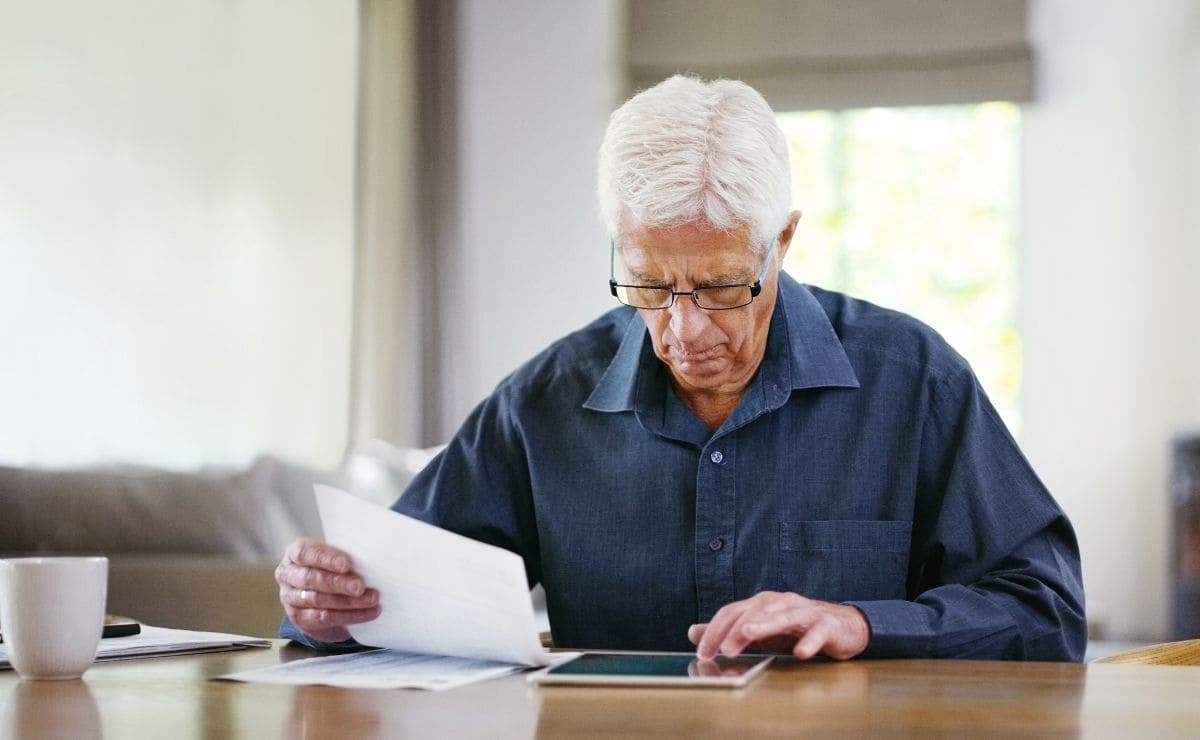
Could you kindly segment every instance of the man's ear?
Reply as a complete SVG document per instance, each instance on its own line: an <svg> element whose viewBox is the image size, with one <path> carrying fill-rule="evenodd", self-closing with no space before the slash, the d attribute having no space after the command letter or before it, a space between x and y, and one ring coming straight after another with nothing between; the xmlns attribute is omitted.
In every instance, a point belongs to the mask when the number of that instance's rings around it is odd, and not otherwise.
<svg viewBox="0 0 1200 740"><path fill-rule="evenodd" d="M794 210L789 215L788 220L784 228L779 235L779 245L777 249L778 258L781 263L786 254L797 226L802 214L799 210Z"/></svg>

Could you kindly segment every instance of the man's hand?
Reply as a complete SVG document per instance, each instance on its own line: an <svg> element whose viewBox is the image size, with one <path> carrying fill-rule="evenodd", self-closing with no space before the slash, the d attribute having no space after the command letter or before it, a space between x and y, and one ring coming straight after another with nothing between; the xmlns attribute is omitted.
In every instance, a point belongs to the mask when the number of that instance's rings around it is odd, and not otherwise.
<svg viewBox="0 0 1200 740"><path fill-rule="evenodd" d="M362 578L353 570L350 557L344 552L316 539L302 537L290 545L275 571L275 578L279 586L279 598L287 616L300 631L319 641L333 643L351 639L346 625L370 621L380 614L377 590L367 588Z"/></svg>
<svg viewBox="0 0 1200 740"><path fill-rule="evenodd" d="M688 639L697 646L697 655L702 659L711 659L718 655L735 656L752 644L773 652L789 651L802 661L811 658L819 653L840 660L852 658L865 650L869 642L870 630L866 617L855 607L808 599L797 594L763 591L748 599L729 604L721 608L709 623L693 625L688 632Z"/></svg>

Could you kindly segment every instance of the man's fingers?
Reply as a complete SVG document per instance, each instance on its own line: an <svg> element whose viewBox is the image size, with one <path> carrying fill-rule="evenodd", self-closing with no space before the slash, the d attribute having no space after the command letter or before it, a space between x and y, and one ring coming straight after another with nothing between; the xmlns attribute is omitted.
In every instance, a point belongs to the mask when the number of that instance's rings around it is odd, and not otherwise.
<svg viewBox="0 0 1200 740"><path fill-rule="evenodd" d="M741 625L759 620L749 618L765 611L777 611L779 603L787 605L795 595L768 591L759 593L747 599L724 606L716 613L697 644L697 656L703 659L711 659L719 653L727 655L738 655L753 640L747 638L741 630Z"/></svg>
<svg viewBox="0 0 1200 740"><path fill-rule="evenodd" d="M345 626L376 619L381 612L378 592L367 587L361 576L354 571L348 554L317 539L300 538L289 545L274 574L279 587L279 599L289 620L300 631L322 642L340 642L351 638Z"/></svg>
<svg viewBox="0 0 1200 740"><path fill-rule="evenodd" d="M300 589L309 589L326 593L360 596L367 590L366 584L358 574L352 571L341 573L296 564L286 559L276 567L275 578L280 585Z"/></svg>
<svg viewBox="0 0 1200 740"><path fill-rule="evenodd" d="M325 592L313 589L298 589L291 586L281 590L281 598L285 603L298 609L355 610L372 608L377 605L379 596L378 591L369 589L356 596Z"/></svg>
<svg viewBox="0 0 1200 740"><path fill-rule="evenodd" d="M314 609L292 609L290 616L294 625L306 632L318 632L332 628L345 626L369 621L378 617L380 613L380 607L376 606L368 608L352 610Z"/></svg>
<svg viewBox="0 0 1200 740"><path fill-rule="evenodd" d="M777 602L771 602L765 606L763 610L747 611L740 618L729 630L719 649L720 654L730 657L738 656L751 644L763 642L772 638L799 634L800 625L794 619L795 611L778 611Z"/></svg>
<svg viewBox="0 0 1200 740"><path fill-rule="evenodd" d="M302 609L298 609L288 606L285 610L290 621L302 632L322 642L337 643L350 639L351 636L346 626L369 621L378 617L381 610L379 606L356 610Z"/></svg>
<svg viewBox="0 0 1200 740"><path fill-rule="evenodd" d="M727 657L734 657L740 654L754 640L747 637L742 629L743 625L739 623L734 625L727 633L724 640L719 645L718 652Z"/></svg>
<svg viewBox="0 0 1200 740"><path fill-rule="evenodd" d="M774 592L761 592L748 599L728 604L718 611L707 626L697 644L697 655L702 659L712 659L719 653L731 656L740 653L749 642L740 633L740 626L746 616L758 612L771 603L784 595Z"/></svg>
<svg viewBox="0 0 1200 740"><path fill-rule="evenodd" d="M709 660L715 657L729 630L749 607L749 600L744 600L726 605L718 611L704 629L697 644L697 656L702 659Z"/></svg>
<svg viewBox="0 0 1200 740"><path fill-rule="evenodd" d="M293 541L288 547L275 572L276 581L282 586L289 586L350 595L359 595L365 591L365 585L360 577L353 571L350 557L344 552L317 539L305 537Z"/></svg>
<svg viewBox="0 0 1200 740"><path fill-rule="evenodd" d="M742 634L750 641L759 641L785 633L794 633L799 626L795 620L795 615L791 612L779 611L756 615L753 619L747 619L741 627Z"/></svg>
<svg viewBox="0 0 1200 740"><path fill-rule="evenodd" d="M348 573L351 569L351 559L346 553L322 541L307 537L295 540L288 548L285 555L286 560L298 565L311 567L336 573Z"/></svg>
<svg viewBox="0 0 1200 740"><path fill-rule="evenodd" d="M809 628L797 642L792 651L795 657L802 660L807 660L815 656L825 648L831 637L830 623L826 621L818 621Z"/></svg>
<svg viewBox="0 0 1200 740"><path fill-rule="evenodd" d="M820 653L842 660L856 656L866 648L870 638L870 629L865 616L855 607L807 599L795 593L761 592L751 598L730 604L718 611L708 625L693 625L688 632L689 639L697 645L697 656L708 660L719 654L733 657L752 645L768 649L789 650L799 659L809 659Z"/></svg>

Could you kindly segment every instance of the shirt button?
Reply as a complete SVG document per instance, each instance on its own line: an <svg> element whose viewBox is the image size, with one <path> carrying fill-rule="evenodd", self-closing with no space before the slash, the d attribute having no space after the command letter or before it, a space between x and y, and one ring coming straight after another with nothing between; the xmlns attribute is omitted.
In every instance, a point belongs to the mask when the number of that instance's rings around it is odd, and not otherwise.
<svg viewBox="0 0 1200 740"><path fill-rule="evenodd" d="M710 455L710 460L715 464L719 464L723 461L724 457L721 451L713 451Z"/></svg>
<svg viewBox="0 0 1200 740"><path fill-rule="evenodd" d="M718 537L710 540L708 544L709 549L714 552L719 551L723 546L723 540Z"/></svg>

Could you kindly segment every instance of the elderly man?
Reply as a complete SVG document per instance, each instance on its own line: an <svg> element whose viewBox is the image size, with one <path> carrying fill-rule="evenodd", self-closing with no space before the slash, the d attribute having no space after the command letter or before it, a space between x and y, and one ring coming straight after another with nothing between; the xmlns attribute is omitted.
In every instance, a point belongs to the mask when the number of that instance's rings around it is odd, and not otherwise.
<svg viewBox="0 0 1200 740"><path fill-rule="evenodd" d="M790 173L785 139L763 97L742 83L674 77L630 99L612 115L600 153L600 201L612 241L611 293L623 304L547 348L501 383L393 507L397 511L522 555L530 583L543 583L554 641L571 647L695 651L703 658L755 649L789 651L799 658L875 656L1080 660L1086 639L1078 548L1072 527L1014 443L966 363L935 332L910 317L795 281L780 269L801 215L790 209ZM277 570L287 635L317 645L348 640L346 626L378 616L377 594L355 573L347 555L312 539L292 544Z"/></svg>

